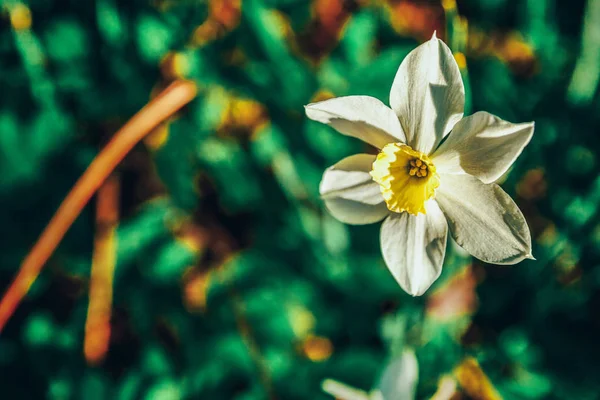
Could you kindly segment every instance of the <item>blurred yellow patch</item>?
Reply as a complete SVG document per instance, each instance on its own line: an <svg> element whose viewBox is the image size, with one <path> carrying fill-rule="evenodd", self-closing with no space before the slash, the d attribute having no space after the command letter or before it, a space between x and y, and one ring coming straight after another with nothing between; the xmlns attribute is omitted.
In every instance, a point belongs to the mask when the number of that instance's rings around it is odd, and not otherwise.
<svg viewBox="0 0 600 400"><path fill-rule="evenodd" d="M476 28L469 28L468 53L471 56L477 57L494 56L505 62L514 73L523 76L531 76L538 72L538 60L532 47L526 43L520 33L516 32L511 32L507 33L501 32L485 32Z"/></svg>
<svg viewBox="0 0 600 400"><path fill-rule="evenodd" d="M303 342L301 346L302 353L310 360L316 362L327 360L331 356L333 352L333 346L330 340L327 338L316 336L308 336Z"/></svg>
<svg viewBox="0 0 600 400"><path fill-rule="evenodd" d="M191 218L177 212L174 212L164 217L165 225L178 243L183 245L191 252L200 256L209 245L211 237L211 233L203 226L197 223Z"/></svg>
<svg viewBox="0 0 600 400"><path fill-rule="evenodd" d="M157 127L144 137L143 141L146 146L152 150L157 150L163 146L166 142L168 138L169 134L169 128L167 123L163 123Z"/></svg>
<svg viewBox="0 0 600 400"><path fill-rule="evenodd" d="M289 316L291 327L296 337L300 338L304 338L308 336L314 329L316 322L316 320L313 314L307 308L300 304L292 304L287 307L287 311Z"/></svg>
<svg viewBox="0 0 600 400"><path fill-rule="evenodd" d="M262 129L269 121L267 109L260 103L252 99L234 97L230 96L227 100L227 103L219 124L218 131L225 136L247 136L252 138L256 132Z"/></svg>
<svg viewBox="0 0 600 400"><path fill-rule="evenodd" d="M184 78L189 74L189 69L190 67L188 58L185 54L171 51L166 54L161 61L160 66L161 71L163 76L167 79L171 79Z"/></svg>
<svg viewBox="0 0 600 400"><path fill-rule="evenodd" d="M442 7L447 11L451 11L455 9L456 9L457 5L456 4L456 0L442 0Z"/></svg>
<svg viewBox="0 0 600 400"><path fill-rule="evenodd" d="M192 44L196 46L202 46L220 37L226 33L234 29L239 23L241 12L241 0L209 0L209 16L201 25L196 28L192 36Z"/></svg>
<svg viewBox="0 0 600 400"><path fill-rule="evenodd" d="M192 44L196 46L202 46L216 39L219 35L222 30L218 23L210 19L208 19L194 30L192 37Z"/></svg>
<svg viewBox="0 0 600 400"><path fill-rule="evenodd" d="M454 57L460 70L462 70L466 69L467 65L466 57L465 57L464 53L460 52L456 52L458 53L454 53Z"/></svg>
<svg viewBox="0 0 600 400"><path fill-rule="evenodd" d="M270 22L276 29L281 36L285 38L291 39L294 35L294 33L290 23L289 19L286 15L281 12L276 10L272 10L270 14Z"/></svg>
<svg viewBox="0 0 600 400"><path fill-rule="evenodd" d="M530 45L527 44L519 33L512 33L502 42L497 47L497 53L499 57L510 63L526 62L535 58L534 52Z"/></svg>
<svg viewBox="0 0 600 400"><path fill-rule="evenodd" d="M192 252L198 254L202 253L206 248L208 244L209 239L209 235L207 231L200 226L196 224L190 222L183 225L180 230L174 232L176 239L186 247Z"/></svg>
<svg viewBox="0 0 600 400"><path fill-rule="evenodd" d="M211 282L211 271L199 271L194 268L190 268L184 275L183 280L183 294L185 307L191 312L205 311L206 307L207 292Z"/></svg>
<svg viewBox="0 0 600 400"><path fill-rule="evenodd" d="M385 4L392 28L397 32L403 35L413 36L419 40L425 40L429 39L434 31L437 31L439 37L441 37L445 26L445 14L443 4L432 2L426 2L415 0L404 0L396 1L388 0ZM446 6L451 7L454 0L448 0Z"/></svg>
<svg viewBox="0 0 600 400"><path fill-rule="evenodd" d="M467 357L454 369L454 374L460 385L467 395L474 399L481 400L502 400L502 398L480 366L476 359L472 357Z"/></svg>
<svg viewBox="0 0 600 400"><path fill-rule="evenodd" d="M313 96L310 101L312 103L328 100L335 97L335 95L330 91L322 89L322 90L317 91Z"/></svg>
<svg viewBox="0 0 600 400"><path fill-rule="evenodd" d="M32 21L31 13L29 8L25 5L21 3L17 3L11 7L9 11L10 19L11 24L14 30L18 31L28 29L31 27Z"/></svg>

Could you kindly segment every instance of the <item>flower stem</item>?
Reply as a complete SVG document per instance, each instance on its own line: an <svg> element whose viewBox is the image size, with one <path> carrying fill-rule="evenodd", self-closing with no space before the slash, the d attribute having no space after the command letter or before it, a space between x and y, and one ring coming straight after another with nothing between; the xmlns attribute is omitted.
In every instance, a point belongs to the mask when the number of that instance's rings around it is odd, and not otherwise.
<svg viewBox="0 0 600 400"><path fill-rule="evenodd" d="M96 365L102 361L107 353L111 330L110 323L113 293L113 282L116 259L116 230L119 218L120 182L118 175L111 175L98 190L96 206L96 231L94 240L89 295L89 304L85 327L84 348L84 355L89 365Z"/></svg>
<svg viewBox="0 0 600 400"><path fill-rule="evenodd" d="M189 81L175 81L129 120L113 137L104 149L98 154L61 204L57 211L29 253L24 259L14 280L0 302L0 333L8 320L39 274L42 268L91 197L124 157L146 134L189 102L195 97L197 90L195 84Z"/></svg>

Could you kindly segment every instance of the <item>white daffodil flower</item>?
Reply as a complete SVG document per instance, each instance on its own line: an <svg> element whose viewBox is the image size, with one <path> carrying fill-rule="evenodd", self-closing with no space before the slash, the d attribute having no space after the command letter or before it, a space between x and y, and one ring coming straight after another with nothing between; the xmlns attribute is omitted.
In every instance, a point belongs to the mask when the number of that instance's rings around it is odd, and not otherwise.
<svg viewBox="0 0 600 400"><path fill-rule="evenodd" d="M524 217L512 199L494 182L504 174L532 138L534 123L512 124L486 112L478 112L463 119L464 87L459 70L450 49L433 34L433 38L412 51L400 65L391 88L389 108L377 99L367 96L347 96L306 105L306 113L309 118L330 125L340 133L358 138L378 148L379 155L359 154L345 158L325 171L319 189L327 208L334 217L347 224L366 224L384 220L381 230L381 248L386 264L401 287L412 296L422 295L440 275L445 253L448 228L458 244L478 259L494 264L515 264L526 258L532 258L530 233Z"/></svg>
<svg viewBox="0 0 600 400"><path fill-rule="evenodd" d="M377 386L370 393L357 389L351 387L343 383L330 379L326 379L322 384L323 390L338 399L343 400L414 400L418 381L418 364L417 359L413 350L406 349L400 356L391 360L386 366L379 379Z"/></svg>

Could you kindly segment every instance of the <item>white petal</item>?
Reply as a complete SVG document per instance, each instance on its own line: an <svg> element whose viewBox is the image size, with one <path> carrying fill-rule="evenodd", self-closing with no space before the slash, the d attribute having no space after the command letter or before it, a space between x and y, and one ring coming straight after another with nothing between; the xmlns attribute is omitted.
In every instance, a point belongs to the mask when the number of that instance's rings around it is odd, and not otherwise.
<svg viewBox="0 0 600 400"><path fill-rule="evenodd" d="M325 379L322 383L322 387L323 391L333 396L337 399L350 400L369 400L369 396L366 392L356 389L345 384L331 379Z"/></svg>
<svg viewBox="0 0 600 400"><path fill-rule="evenodd" d="M358 154L346 158L326 170L320 185L320 192L327 209L336 219L348 224L368 224L380 221L388 215L389 211L382 196L379 186L369 174L376 156L365 154Z"/></svg>
<svg viewBox="0 0 600 400"><path fill-rule="evenodd" d="M320 193L324 199L340 198L357 201L362 203L375 205L384 201L379 185L374 181L369 173L376 158L376 155L362 154L358 154L346 158L326 170L320 185Z"/></svg>
<svg viewBox="0 0 600 400"><path fill-rule="evenodd" d="M434 150L443 138L463 116L465 96L464 87L458 66L450 50L446 44L436 38L434 33L432 39L416 48L404 59L397 72L390 92L390 104L400 120L403 129L407 138L407 144L413 148L424 153L429 154Z"/></svg>
<svg viewBox="0 0 600 400"><path fill-rule="evenodd" d="M385 220L381 229L381 246L384 259L391 272L402 288L408 293L414 296L422 295L440 275L445 254L447 233L448 227L444 216L435 201L428 201L426 205L427 214L412 215L405 212L400 214L395 213Z"/></svg>
<svg viewBox="0 0 600 400"><path fill-rule="evenodd" d="M376 98L365 96L346 96L309 104L305 106L306 113L309 118L322 123L329 124L342 134L358 138L378 148L382 148L387 144L393 142L406 142L406 138L397 117L392 110Z"/></svg>
<svg viewBox="0 0 600 400"><path fill-rule="evenodd" d="M389 214L389 210L384 202L376 205L372 205L358 202L341 198L333 198L329 199L325 199L325 205L328 211L338 220L347 224L358 225L374 223L380 221Z"/></svg>
<svg viewBox="0 0 600 400"><path fill-rule="evenodd" d="M438 171L445 173L466 173L475 176L485 183L490 183L495 181L506 172L531 139L534 129L534 123L513 124L486 112L478 112L468 117L464 118L456 124L448 138L435 152L432 159Z"/></svg>
<svg viewBox="0 0 600 400"><path fill-rule="evenodd" d="M414 351L410 350L405 350L401 357L397 358L388 364L380 380L379 386L384 400L411 400L415 398L415 394L418 381L418 363Z"/></svg>
<svg viewBox="0 0 600 400"><path fill-rule="evenodd" d="M440 185L436 194L436 200L446 216L452 235L458 244L475 257L486 262L498 264L514 264L526 258L531 258L531 238L528 226L523 215L512 199L497 184L484 184L476 178L468 175L462 175L440 174Z"/></svg>

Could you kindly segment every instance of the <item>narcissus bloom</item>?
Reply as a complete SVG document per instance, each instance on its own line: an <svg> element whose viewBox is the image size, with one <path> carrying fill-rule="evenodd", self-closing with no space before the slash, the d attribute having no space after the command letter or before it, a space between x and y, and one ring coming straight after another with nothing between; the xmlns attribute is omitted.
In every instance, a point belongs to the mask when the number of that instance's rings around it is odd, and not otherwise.
<svg viewBox="0 0 600 400"><path fill-rule="evenodd" d="M445 253L448 229L460 246L479 259L494 264L515 264L526 258L532 258L530 233L524 217L512 199L494 182L505 173L531 139L534 128L534 123L512 124L486 112L479 112L464 118L464 88L459 69L449 48L433 34L432 39L413 50L400 65L391 88L389 108L377 99L367 96L347 96L306 105L306 113L309 118L330 125L342 134L358 138L379 149L378 155L358 154L345 158L325 171L319 189L327 208L334 217L347 224L366 224L384 220L381 230L381 249L387 266L402 288L413 296L422 295L440 275Z"/></svg>
<svg viewBox="0 0 600 400"><path fill-rule="evenodd" d="M409 349L405 349L401 355L390 360L385 367L379 379L376 387L369 393L351 387L343 383L330 379L326 379L322 384L323 390L338 399L349 400L414 400L418 381L419 370L417 359L413 350Z"/></svg>

